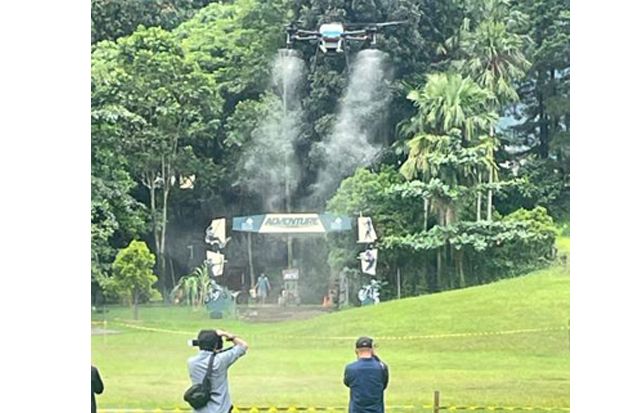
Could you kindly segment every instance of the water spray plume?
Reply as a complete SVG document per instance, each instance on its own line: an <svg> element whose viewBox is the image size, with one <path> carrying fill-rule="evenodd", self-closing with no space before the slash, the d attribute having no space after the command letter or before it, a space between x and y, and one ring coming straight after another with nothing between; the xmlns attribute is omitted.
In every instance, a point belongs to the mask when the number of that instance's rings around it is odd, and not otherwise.
<svg viewBox="0 0 620 413"><path fill-rule="evenodd" d="M295 153L295 147L301 131L302 116L300 92L305 73L305 65L294 50L280 50L273 63L272 72L272 80L275 94L267 94L263 101L267 108L266 115L252 135L252 139L242 157L244 176L243 180L249 189L261 195L266 213L291 209L291 195L299 185L300 169Z"/></svg>
<svg viewBox="0 0 620 413"><path fill-rule="evenodd" d="M360 52L353 63L349 81L333 130L326 140L318 144L316 149L323 155L325 163L323 168L319 172L317 182L314 187L314 195L321 199L325 199L335 191L342 180L353 174L358 167L367 166L373 162L381 149L378 139L383 131L388 106L390 99L389 74L386 68L386 54L378 50L368 49Z"/></svg>

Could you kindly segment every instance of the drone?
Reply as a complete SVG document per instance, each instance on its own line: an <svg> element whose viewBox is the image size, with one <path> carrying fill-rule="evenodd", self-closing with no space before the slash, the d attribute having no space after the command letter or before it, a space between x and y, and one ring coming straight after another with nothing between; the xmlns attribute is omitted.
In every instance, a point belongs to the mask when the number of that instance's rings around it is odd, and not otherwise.
<svg viewBox="0 0 620 413"><path fill-rule="evenodd" d="M378 32L380 28L408 23L405 21L391 21L393 22L353 24L348 24L336 22L321 24L317 31L301 29L297 26L297 22L293 22L286 26L286 45L288 49L293 49L296 41L318 41L318 49L326 54L333 54L346 52L347 45L347 41L353 41L368 42L371 48L376 46ZM355 31L354 27L364 27ZM349 27L354 30L348 30Z"/></svg>

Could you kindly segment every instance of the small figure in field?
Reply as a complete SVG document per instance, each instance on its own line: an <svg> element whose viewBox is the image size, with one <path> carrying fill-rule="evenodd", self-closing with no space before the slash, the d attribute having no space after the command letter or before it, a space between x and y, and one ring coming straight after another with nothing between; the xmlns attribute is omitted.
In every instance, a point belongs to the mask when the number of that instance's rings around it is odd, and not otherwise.
<svg viewBox="0 0 620 413"><path fill-rule="evenodd" d="M268 277L263 273L261 273L257 281L256 289L258 297L260 300L261 304L265 305L265 301L271 289L271 286Z"/></svg>

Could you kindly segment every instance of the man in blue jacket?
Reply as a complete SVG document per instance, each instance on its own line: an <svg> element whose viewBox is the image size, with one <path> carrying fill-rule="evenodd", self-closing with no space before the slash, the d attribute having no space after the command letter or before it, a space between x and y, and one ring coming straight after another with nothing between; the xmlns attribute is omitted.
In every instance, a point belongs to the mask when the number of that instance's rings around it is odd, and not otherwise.
<svg viewBox="0 0 620 413"><path fill-rule="evenodd" d="M387 365L380 360L375 351L372 338L366 337L361 337L356 341L355 350L358 360L346 366L344 376L344 383L350 390L349 413L384 413L384 391L388 385L389 377L389 373Z"/></svg>

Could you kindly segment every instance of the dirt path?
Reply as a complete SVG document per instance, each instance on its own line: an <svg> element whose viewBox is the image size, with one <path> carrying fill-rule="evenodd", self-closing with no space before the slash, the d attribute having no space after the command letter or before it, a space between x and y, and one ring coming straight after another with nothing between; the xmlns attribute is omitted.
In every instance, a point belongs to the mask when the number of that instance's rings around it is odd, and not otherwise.
<svg viewBox="0 0 620 413"><path fill-rule="evenodd" d="M252 322L276 322L294 320L303 320L308 319L330 312L330 310L318 305L308 306L287 306L283 307L275 305L265 304L267 305L237 306L239 319Z"/></svg>

